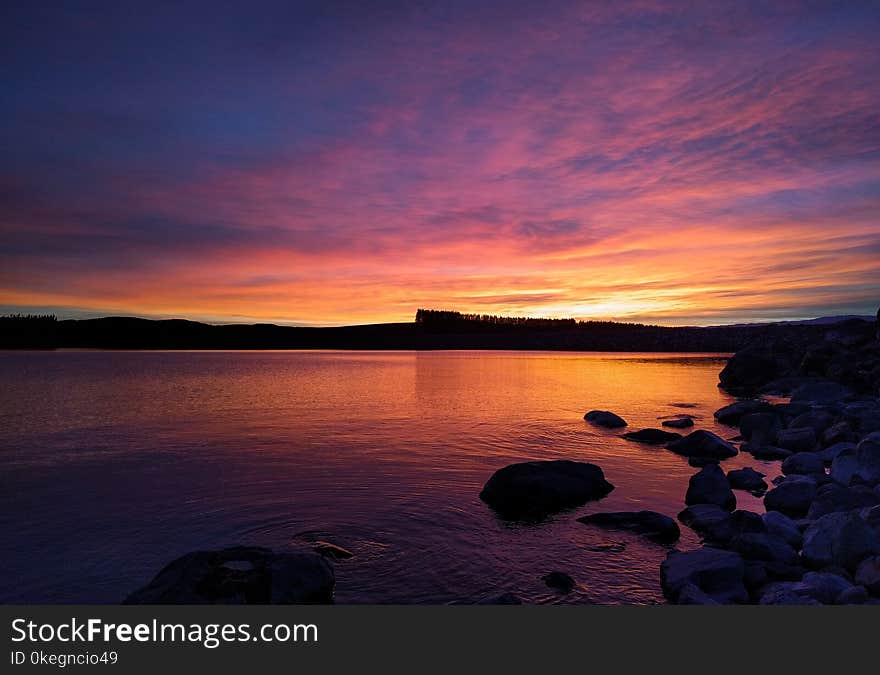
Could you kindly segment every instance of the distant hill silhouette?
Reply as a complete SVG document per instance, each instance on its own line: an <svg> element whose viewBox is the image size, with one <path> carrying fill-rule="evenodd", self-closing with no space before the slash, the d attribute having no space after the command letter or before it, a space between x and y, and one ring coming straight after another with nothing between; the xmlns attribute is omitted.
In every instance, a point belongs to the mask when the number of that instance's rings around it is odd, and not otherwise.
<svg viewBox="0 0 880 675"><path fill-rule="evenodd" d="M79 348L124 349L355 349L378 350L484 349L612 351L734 352L758 337L784 338L789 335L821 334L827 326L823 324L789 325L780 324L702 327L664 327L644 324L463 314L458 312L419 309L413 323L393 323L320 328L281 326L272 324L234 325L215 325L180 319L156 320L128 317L114 317L74 320L58 320L53 316L0 316L0 348L27 349Z"/></svg>

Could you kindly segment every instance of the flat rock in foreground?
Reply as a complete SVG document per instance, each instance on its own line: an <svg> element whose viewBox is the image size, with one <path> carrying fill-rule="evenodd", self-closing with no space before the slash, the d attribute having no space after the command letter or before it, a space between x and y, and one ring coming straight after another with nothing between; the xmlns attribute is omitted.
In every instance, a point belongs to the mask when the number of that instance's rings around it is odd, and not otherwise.
<svg viewBox="0 0 880 675"><path fill-rule="evenodd" d="M612 512L592 514L578 518L578 522L607 529L616 529L634 532L659 543L672 543L680 537L680 530L676 522L672 518L657 512L644 510L632 512Z"/></svg>
<svg viewBox="0 0 880 675"><path fill-rule="evenodd" d="M236 547L215 551L199 551L187 554L173 561L160 571L150 583L127 597L123 604L313 604L332 603L335 584L335 578L332 566L319 554L310 552L277 554L268 549L256 547Z"/></svg>
<svg viewBox="0 0 880 675"><path fill-rule="evenodd" d="M593 464L566 460L524 462L510 465L496 471L487 482L480 494L481 499L505 518L540 518L560 510L579 506L591 500L601 499L613 490L614 486L606 480L601 468Z"/></svg>

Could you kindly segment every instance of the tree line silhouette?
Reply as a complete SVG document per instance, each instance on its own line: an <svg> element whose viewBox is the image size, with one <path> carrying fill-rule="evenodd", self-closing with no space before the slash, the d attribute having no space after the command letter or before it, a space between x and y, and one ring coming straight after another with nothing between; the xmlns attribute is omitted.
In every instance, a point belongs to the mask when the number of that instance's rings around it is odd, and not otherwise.
<svg viewBox="0 0 880 675"><path fill-rule="evenodd" d="M520 327L538 329L554 329L569 330L577 328L604 328L625 329L658 328L647 324L637 323L623 323L611 321L579 320L572 318L553 318L515 317L486 314L465 313L449 310L436 310L419 308L415 316L415 323L428 327L467 328L482 327Z"/></svg>

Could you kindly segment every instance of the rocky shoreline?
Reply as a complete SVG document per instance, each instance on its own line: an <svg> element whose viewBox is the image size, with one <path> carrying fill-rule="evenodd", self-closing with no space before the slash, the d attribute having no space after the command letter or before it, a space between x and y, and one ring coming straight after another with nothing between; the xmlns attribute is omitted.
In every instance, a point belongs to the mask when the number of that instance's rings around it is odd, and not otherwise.
<svg viewBox="0 0 880 675"><path fill-rule="evenodd" d="M626 440L662 447L686 458L697 470L691 477L678 518L651 511L593 513L577 520L587 526L628 531L669 549L659 571L660 584L667 601L676 604L880 604L880 328L862 320L831 325L817 338L798 340L773 336L756 341L735 354L721 372L719 386L740 399L714 413L716 421L739 431L732 441L698 428L686 413L661 423L664 428L623 431ZM307 552L279 554L263 548L245 547L191 553L170 563L145 587L128 596L127 603L332 603L335 581L333 562L351 558L351 552L321 540ZM524 462L498 469L486 483L479 497L503 519L533 521L601 499L615 489L598 466L583 462L556 460ZM742 452L762 461L780 462L782 475L768 484L763 473L751 467L725 471L722 463ZM625 430L628 424L619 413L594 409L583 416L586 422L606 429ZM763 497L765 514L737 509L736 490ZM679 523L693 530L701 539L701 547L683 552L673 547L680 537ZM566 572L552 571L543 578L548 586L564 593L574 583ZM499 604L520 604L509 592L496 599Z"/></svg>

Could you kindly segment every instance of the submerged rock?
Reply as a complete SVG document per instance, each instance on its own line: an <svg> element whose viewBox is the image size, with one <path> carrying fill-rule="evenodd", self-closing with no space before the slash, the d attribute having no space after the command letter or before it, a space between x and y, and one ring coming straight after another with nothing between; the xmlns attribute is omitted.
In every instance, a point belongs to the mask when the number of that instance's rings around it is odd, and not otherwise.
<svg viewBox="0 0 880 675"><path fill-rule="evenodd" d="M592 514L578 518L578 522L607 529L618 529L633 532L644 536L659 543L672 543L680 537L680 529L673 519L663 514L647 510L632 512L613 512Z"/></svg>
<svg viewBox="0 0 880 675"><path fill-rule="evenodd" d="M669 444L667 448L673 452L688 457L698 457L711 458L720 460L729 458L738 454L737 449L732 445L715 434L704 430L697 430L680 439Z"/></svg>
<svg viewBox="0 0 880 675"><path fill-rule="evenodd" d="M709 547L703 547L692 551L682 552L671 552L661 565L660 574L661 587L666 598L671 602L678 602L681 595L690 584L717 603L724 604L747 602L748 596L744 583L745 566L742 557L737 553Z"/></svg>
<svg viewBox="0 0 880 675"><path fill-rule="evenodd" d="M198 551L180 557L163 568L149 584L125 598L124 604L311 604L332 602L335 583L333 568L323 557L315 553L291 553L277 554L268 549L253 547L237 547L215 551Z"/></svg>
<svg viewBox="0 0 880 675"><path fill-rule="evenodd" d="M566 460L524 462L510 465L495 472L485 485L479 497L503 517L512 518L540 518L560 510L579 506L591 500L601 499L613 490L614 486L606 480L600 467L593 464Z"/></svg>
<svg viewBox="0 0 880 675"><path fill-rule="evenodd" d="M761 494L767 490L768 486L764 479L765 474L761 473L750 467L746 467L741 469L732 470L727 473L727 477L731 488L744 490L752 493Z"/></svg>
<svg viewBox="0 0 880 675"><path fill-rule="evenodd" d="M649 428L623 434L623 438L640 443L660 445L668 443L681 438L681 434L666 431L659 429L653 429Z"/></svg>
<svg viewBox="0 0 880 675"><path fill-rule="evenodd" d="M727 478L720 466L716 464L709 464L691 477L684 502L688 505L701 504L713 504L731 511L736 507L736 499L731 489Z"/></svg>
<svg viewBox="0 0 880 675"><path fill-rule="evenodd" d="M606 428L619 428L627 426L627 422L621 417L609 411L592 410L584 415L584 419L594 425Z"/></svg>

